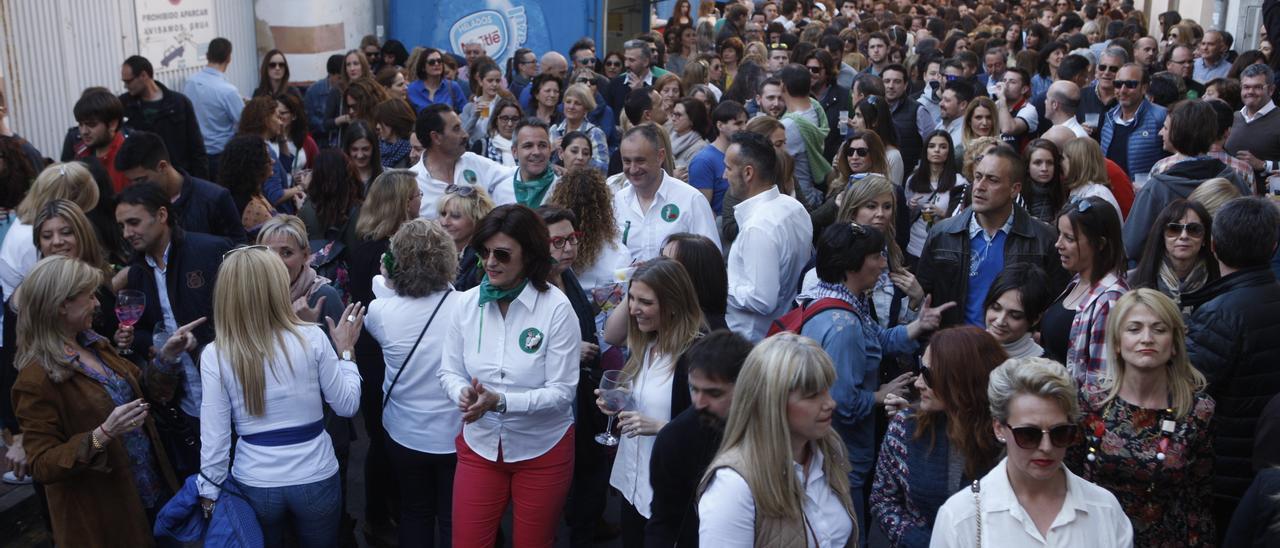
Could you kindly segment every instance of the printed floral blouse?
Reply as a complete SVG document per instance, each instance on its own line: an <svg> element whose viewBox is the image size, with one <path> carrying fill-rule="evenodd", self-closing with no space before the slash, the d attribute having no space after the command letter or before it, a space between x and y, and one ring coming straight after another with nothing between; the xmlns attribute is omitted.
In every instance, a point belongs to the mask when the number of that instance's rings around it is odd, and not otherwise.
<svg viewBox="0 0 1280 548"><path fill-rule="evenodd" d="M1118 499L1133 524L1135 546L1159 548L1215 545L1215 531L1211 513L1211 484L1213 464L1210 424L1215 406L1213 399L1204 393L1196 393L1191 411L1180 419L1171 409L1145 409L1117 398L1105 404L1106 392L1099 389L1080 391L1081 421L1081 440L1069 452L1067 462L1080 476L1111 491Z"/></svg>

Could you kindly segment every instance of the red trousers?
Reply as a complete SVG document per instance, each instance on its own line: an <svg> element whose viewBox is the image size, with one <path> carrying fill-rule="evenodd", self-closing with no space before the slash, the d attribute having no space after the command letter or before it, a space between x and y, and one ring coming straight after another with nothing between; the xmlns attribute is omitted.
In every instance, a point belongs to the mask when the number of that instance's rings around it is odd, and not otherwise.
<svg viewBox="0 0 1280 548"><path fill-rule="evenodd" d="M454 548L486 548L494 545L497 530L508 503L513 504L513 546L517 548L536 547L552 548L563 507L572 482L574 458L574 430L571 426L560 441L547 452L535 458L513 463L502 462L501 448L497 462L487 460L470 449L461 435L456 438L457 462L453 493L453 518L452 539Z"/></svg>

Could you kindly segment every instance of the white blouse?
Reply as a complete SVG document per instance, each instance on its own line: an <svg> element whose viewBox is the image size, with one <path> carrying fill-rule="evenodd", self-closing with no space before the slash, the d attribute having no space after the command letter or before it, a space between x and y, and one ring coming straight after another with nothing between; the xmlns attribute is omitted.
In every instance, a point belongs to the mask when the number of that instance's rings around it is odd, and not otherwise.
<svg viewBox="0 0 1280 548"><path fill-rule="evenodd" d="M463 426L463 438L470 448L485 459L498 463L499 445L502 451L502 462L518 462L543 455L561 440L573 422L572 412L578 379L581 335L577 318L567 297L553 285L539 293L530 282L510 304L504 318L496 301L479 306L479 286L453 298L458 298L443 347L443 358L438 377L446 393L456 405L473 378L489 389L506 395L507 413L488 412L475 422Z"/></svg>
<svg viewBox="0 0 1280 548"><path fill-rule="evenodd" d="M650 463L656 435L642 436L633 437L621 436L610 478L610 485L618 490L627 501L646 519L651 517L651 507L653 491L650 481ZM674 379L674 361L671 356L656 355L655 345L651 343L645 351L642 367L633 383L632 404L627 410L639 412L642 416L662 420L670 420L672 407L672 387Z"/></svg>
<svg viewBox="0 0 1280 548"><path fill-rule="evenodd" d="M980 497L982 512L982 542L984 546L1124 548L1133 546L1133 534L1131 522L1112 493L1077 476L1064 466L1067 482L1067 492L1062 507L1045 536L1041 535L1036 525L1018 501L1007 478L1007 457L980 480ZM947 500L937 514L930 544L931 548L973 547L977 537L974 493L967 486Z"/></svg>
<svg viewBox="0 0 1280 548"><path fill-rule="evenodd" d="M457 292L439 292L420 298L413 298L396 295L386 288L382 276L376 276L373 285L376 298L369 304L364 326L382 347L385 364L385 378L381 389L384 398L400 370L404 368L382 413L382 422L389 436L402 446L420 452L435 454L452 454L456 451L455 439L462 427L461 414L438 381L441 355L455 304L461 299ZM414 352L412 347L438 305L439 310ZM412 362L405 364L405 357L413 350Z"/></svg>
<svg viewBox="0 0 1280 548"><path fill-rule="evenodd" d="M572 269L584 291L589 295L594 288L619 283L623 280L618 277L618 270L627 268L631 262L629 251L621 245L619 240L604 242L604 243L593 265L581 270L576 266Z"/></svg>
<svg viewBox="0 0 1280 548"><path fill-rule="evenodd" d="M699 541L702 546L729 547L752 547L755 539L755 508L753 495L744 477L730 468L719 468L699 500L697 508L700 519L699 528ZM804 467L797 463L792 463L797 478L804 487L803 512L809 528L806 544L813 548L843 548L854 531L854 523L836 493L827 482L823 468L824 457L820 451L814 450L808 466L809 474L805 478Z"/></svg>
<svg viewBox="0 0 1280 548"><path fill-rule="evenodd" d="M1097 197L1101 198L1113 207L1122 222L1124 218L1121 209L1112 191L1104 185L1097 183L1087 183L1069 192L1069 197L1071 200L1082 199L1089 197Z"/></svg>
<svg viewBox="0 0 1280 548"><path fill-rule="evenodd" d="M281 335L283 346L272 359L264 374L264 415L252 416L246 410L241 385L231 367L231 362L218 352L218 342L207 345L201 354L200 365L202 400L200 413L201 471L219 484L226 478L230 457L232 433L242 436L307 425L323 419L322 397L339 416L353 417L360 406L361 378L354 362L339 360L325 333L316 325L299 326L301 341L288 332ZM326 479L339 472L330 436L322 430L318 436L296 444L280 446L260 446L241 441L235 445L235 457L231 472L237 481L249 486L266 488L307 484ZM200 496L217 500L220 489L203 478L197 478Z"/></svg>

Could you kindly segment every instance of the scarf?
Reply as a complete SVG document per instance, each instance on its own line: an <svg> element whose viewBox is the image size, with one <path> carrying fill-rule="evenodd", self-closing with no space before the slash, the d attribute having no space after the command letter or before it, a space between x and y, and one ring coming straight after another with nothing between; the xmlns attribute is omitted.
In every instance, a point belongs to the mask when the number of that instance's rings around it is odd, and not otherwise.
<svg viewBox="0 0 1280 548"><path fill-rule="evenodd" d="M672 149L672 156L674 161L678 164L688 165L692 155L702 148L699 144L705 146L706 143L696 131L691 130L683 136L679 136L675 131L669 132Z"/></svg>
<svg viewBox="0 0 1280 548"><path fill-rule="evenodd" d="M818 124L816 125L807 118L796 112L789 112L783 116L783 120L792 120L800 131L803 139L813 182L818 183L824 181L833 168L831 162L823 156L823 150L826 138L829 132L828 122L823 108L817 100L810 98L811 107L817 116Z"/></svg>
<svg viewBox="0 0 1280 548"><path fill-rule="evenodd" d="M865 295L854 295L843 283L832 283L821 281L813 291L814 299L829 298L835 298L850 304L859 318L865 338L878 338L882 329L880 325L875 319L871 309L871 305Z"/></svg>
<svg viewBox="0 0 1280 548"><path fill-rule="evenodd" d="M509 289L502 289L492 285L487 274L483 278L479 286L479 306L482 307L489 302L500 301L510 301L515 299L524 289L528 282L527 278L520 281L520 283Z"/></svg>
<svg viewBox="0 0 1280 548"><path fill-rule="evenodd" d="M1007 355L1011 358L1040 357L1044 356L1044 349L1034 341L1029 332L1015 342L1002 345Z"/></svg>
<svg viewBox="0 0 1280 548"><path fill-rule="evenodd" d="M1203 287L1207 281L1207 270L1203 261L1198 261L1186 278L1180 280L1167 257L1161 264L1158 275L1158 282L1161 290L1172 297L1175 302L1180 303L1180 295L1193 292Z"/></svg>
<svg viewBox="0 0 1280 548"><path fill-rule="evenodd" d="M332 282L325 277L319 276L313 268L308 266L303 269L295 280L291 283L290 290L290 297L291 301L296 301L299 299L305 299L309 301L312 294L321 286L327 285Z"/></svg>
<svg viewBox="0 0 1280 548"><path fill-rule="evenodd" d="M512 153L512 144L511 140L507 139L496 133L489 138L485 146L485 157L498 163L505 166L510 166L515 165Z"/></svg>
<svg viewBox="0 0 1280 548"><path fill-rule="evenodd" d="M518 168L513 176L516 199L517 203L535 209L541 205L545 196L555 179L555 171L548 166L542 175L528 181L520 181L520 172Z"/></svg>

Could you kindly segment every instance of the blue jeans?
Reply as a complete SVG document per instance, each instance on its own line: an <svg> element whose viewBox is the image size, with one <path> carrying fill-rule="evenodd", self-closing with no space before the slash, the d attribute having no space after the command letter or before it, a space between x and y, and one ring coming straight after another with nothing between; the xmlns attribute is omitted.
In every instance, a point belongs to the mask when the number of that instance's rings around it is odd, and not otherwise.
<svg viewBox="0 0 1280 548"><path fill-rule="evenodd" d="M282 546L287 526L292 528L298 545L310 547L337 547L341 512L341 494L339 474L335 474L327 479L308 484L269 488L252 487L236 482L254 510L262 529L266 546Z"/></svg>

